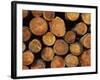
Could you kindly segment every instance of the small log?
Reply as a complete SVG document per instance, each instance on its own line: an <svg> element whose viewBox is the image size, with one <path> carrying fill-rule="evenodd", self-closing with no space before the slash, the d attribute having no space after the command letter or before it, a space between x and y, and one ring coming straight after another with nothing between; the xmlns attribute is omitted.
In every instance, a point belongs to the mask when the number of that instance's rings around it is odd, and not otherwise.
<svg viewBox="0 0 100 80"><path fill-rule="evenodd" d="M39 51L42 49L42 45L40 41L37 39L33 39L33 40L29 42L29 50L35 53L41 52Z"/></svg>

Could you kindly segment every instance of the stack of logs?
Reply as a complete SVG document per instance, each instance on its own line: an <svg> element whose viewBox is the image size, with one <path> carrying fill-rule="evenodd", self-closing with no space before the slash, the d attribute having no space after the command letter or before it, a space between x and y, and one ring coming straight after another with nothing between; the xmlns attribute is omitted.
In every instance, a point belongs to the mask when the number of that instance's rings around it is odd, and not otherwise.
<svg viewBox="0 0 100 80"><path fill-rule="evenodd" d="M22 14L23 26L23 38L22 51L23 56L22 60L23 65L23 69L33 69L50 68L54 68L73 67L90 66L91 64L91 14L89 13L68 12L61 12L43 11L35 11L23 10Z"/></svg>

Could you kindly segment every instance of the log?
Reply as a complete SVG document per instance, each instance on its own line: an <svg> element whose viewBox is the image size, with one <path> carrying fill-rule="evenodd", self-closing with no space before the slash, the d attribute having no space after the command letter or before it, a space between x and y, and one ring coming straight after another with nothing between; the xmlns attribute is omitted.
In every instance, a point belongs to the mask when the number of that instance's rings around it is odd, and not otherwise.
<svg viewBox="0 0 100 80"><path fill-rule="evenodd" d="M78 66L79 62L79 61L78 57L73 55L71 53L69 54L65 57L65 65L68 67L74 67Z"/></svg>
<svg viewBox="0 0 100 80"><path fill-rule="evenodd" d="M64 37L64 39L67 43L71 43L75 42L76 36L75 32L71 31L67 31Z"/></svg>
<svg viewBox="0 0 100 80"><path fill-rule="evenodd" d="M86 48L91 48L91 35L92 34L88 33L86 34L80 39L80 43Z"/></svg>
<svg viewBox="0 0 100 80"><path fill-rule="evenodd" d="M83 22L87 24L87 25L91 24L91 14L89 13L82 13L81 15Z"/></svg>
<svg viewBox="0 0 100 80"><path fill-rule="evenodd" d="M28 65L32 64L32 63L34 60L34 54L30 51L28 50L24 52L23 55L23 59L22 57L23 61L22 59L23 63L23 65L26 65L24 66Z"/></svg>
<svg viewBox="0 0 100 80"><path fill-rule="evenodd" d="M57 39L53 47L54 51L57 55L64 55L68 53L69 47L68 49L68 44L63 40L62 39L58 39L58 41Z"/></svg>
<svg viewBox="0 0 100 80"><path fill-rule="evenodd" d="M65 12L65 18L66 20L75 21L78 19L80 14L76 12Z"/></svg>
<svg viewBox="0 0 100 80"><path fill-rule="evenodd" d="M25 41L25 42L29 40L31 36L31 32L30 32L29 28L24 26L23 29L23 41Z"/></svg>
<svg viewBox="0 0 100 80"><path fill-rule="evenodd" d="M54 56L54 52L52 48L50 47L45 47L42 51L41 56L44 61L48 61L47 62L52 60Z"/></svg>
<svg viewBox="0 0 100 80"><path fill-rule="evenodd" d="M46 67L45 62L41 59L37 59L33 64L32 62L31 69L42 69Z"/></svg>
<svg viewBox="0 0 100 80"><path fill-rule="evenodd" d="M43 14L43 12L41 11L32 11L32 15L35 17L41 17Z"/></svg>
<svg viewBox="0 0 100 80"><path fill-rule="evenodd" d="M53 60L51 62L51 68L63 68L65 65L64 59L63 58L59 56L55 56Z"/></svg>
<svg viewBox="0 0 100 80"><path fill-rule="evenodd" d="M83 66L91 66L91 50L89 49L90 50L85 50L80 57L80 65Z"/></svg>
<svg viewBox="0 0 100 80"><path fill-rule="evenodd" d="M29 24L30 25L30 29L33 34L37 36L40 36L46 33L48 29L48 27L47 23L44 19L39 17L36 17L32 19Z"/></svg>
<svg viewBox="0 0 100 80"><path fill-rule="evenodd" d="M50 32L48 32L44 35L43 35L42 39L44 44L48 46L51 46L55 43L56 39L55 35L54 35Z"/></svg>
<svg viewBox="0 0 100 80"><path fill-rule="evenodd" d="M25 18L27 17L29 13L28 10L23 10L22 13L22 17Z"/></svg>
<svg viewBox="0 0 100 80"><path fill-rule="evenodd" d="M78 56L80 55L83 50L83 48L80 43L76 42L71 44L70 45L70 51L73 55Z"/></svg>
<svg viewBox="0 0 100 80"><path fill-rule="evenodd" d="M57 17L53 19L51 23L50 30L55 36L60 37L64 36L66 28L65 29L65 25L64 20L59 17Z"/></svg>
<svg viewBox="0 0 100 80"><path fill-rule="evenodd" d="M84 35L87 31L87 25L85 23L81 22L79 22L79 24L78 22L73 30L79 35Z"/></svg>
<svg viewBox="0 0 100 80"><path fill-rule="evenodd" d="M51 11L44 11L43 14L44 19L48 21L52 21L50 20L54 19L55 15L55 13Z"/></svg>
<svg viewBox="0 0 100 80"><path fill-rule="evenodd" d="M40 52L41 48L42 50L42 46L41 42L37 39L33 39L33 40L29 42L29 50L33 52L34 53L36 53Z"/></svg>

